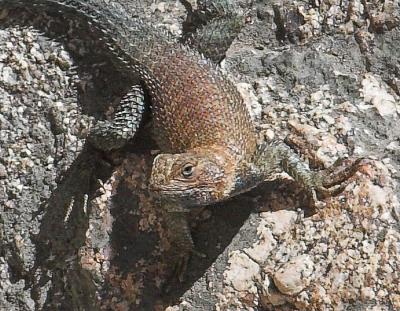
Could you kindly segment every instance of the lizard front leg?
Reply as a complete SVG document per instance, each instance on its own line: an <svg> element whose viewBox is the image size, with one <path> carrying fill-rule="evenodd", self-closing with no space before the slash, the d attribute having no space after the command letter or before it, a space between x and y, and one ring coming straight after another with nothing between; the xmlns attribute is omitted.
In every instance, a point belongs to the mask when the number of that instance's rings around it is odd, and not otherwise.
<svg viewBox="0 0 400 311"><path fill-rule="evenodd" d="M133 138L142 120L145 109L145 97L143 89L140 85L134 85L122 99L112 120L98 121L94 127L93 127L88 136L88 141L95 147L104 151L121 148L131 139Z"/></svg>
<svg viewBox="0 0 400 311"><path fill-rule="evenodd" d="M345 189L348 183L350 177L352 177L365 162L365 158L347 159L340 159L331 166L326 169L317 171L312 171L306 163L287 145L281 141L275 141L258 147L258 151L253 160L252 165L252 174L257 175L258 179L269 177L272 173L281 171L285 172L289 175L305 189L310 195L314 205L318 207L321 205L319 199L322 198L336 195Z"/></svg>
<svg viewBox="0 0 400 311"><path fill-rule="evenodd" d="M165 291L169 292L172 286L175 282L173 281L183 282L186 273L189 260L193 254L194 255L204 258L205 255L195 250L195 246L191 234L188 218L189 210L179 203L165 202L160 204L165 211L165 222L168 232L168 236L170 243L170 248L167 254L167 262L172 265L173 269L170 275L171 279L167 281Z"/></svg>
<svg viewBox="0 0 400 311"><path fill-rule="evenodd" d="M165 216L165 222L167 227L169 238L170 244L171 244L167 260L172 264L174 268L171 275L182 283L185 273L187 269L187 265L191 255L194 249L194 245L191 234L187 216L188 212L181 212L167 212Z"/></svg>

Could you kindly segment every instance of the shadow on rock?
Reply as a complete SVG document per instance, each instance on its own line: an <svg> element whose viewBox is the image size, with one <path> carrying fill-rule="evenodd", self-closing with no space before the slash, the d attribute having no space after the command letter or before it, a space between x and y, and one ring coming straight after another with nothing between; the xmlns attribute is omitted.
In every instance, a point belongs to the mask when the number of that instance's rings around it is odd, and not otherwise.
<svg viewBox="0 0 400 311"><path fill-rule="evenodd" d="M86 149L78 156L46 204L46 209L41 224L39 233L35 238L37 254L32 277L32 288L33 296L40 296L45 284L49 285L44 309L65 308L75 310L83 308L87 310L94 310L95 290L92 276L80 266L79 250L85 242L88 228L88 216L91 212L90 205L85 206L85 202L89 201L85 198L86 194L89 199L95 195L99 187L98 179L105 179L111 174L110 167L104 167L104 161L99 161L100 155L90 148ZM98 176L99 171L104 176Z"/></svg>

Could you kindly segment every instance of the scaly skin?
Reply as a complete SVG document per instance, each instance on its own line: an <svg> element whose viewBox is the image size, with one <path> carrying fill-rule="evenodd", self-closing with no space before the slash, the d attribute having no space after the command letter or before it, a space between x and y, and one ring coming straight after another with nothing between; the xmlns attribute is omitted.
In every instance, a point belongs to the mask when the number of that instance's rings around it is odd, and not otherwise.
<svg viewBox="0 0 400 311"><path fill-rule="evenodd" d="M183 30L184 32L182 40L184 43L197 50L209 59L216 63L220 62L225 56L226 51L237 36L243 27L244 22L244 18L240 12L234 1L228 0L197 0L197 9L193 10L191 4L186 0L181 0L188 12L187 20L183 24Z"/></svg>
<svg viewBox="0 0 400 311"><path fill-rule="evenodd" d="M0 0L0 7L16 7L20 5L34 9L54 11L90 22L114 57L116 66L127 73L138 75L151 98L155 139L163 153L155 157L150 183L150 188L170 214L167 220L176 252L174 257L177 263L177 273L181 278L193 246L184 213L192 206L206 205L224 200L254 187L276 171L285 171L309 192L316 204L318 199L317 194L330 195L342 189L342 182L354 173L360 161L355 161L347 170L337 173L332 169L322 172L312 172L287 145L281 142L275 142L258 146L255 128L241 96L230 80L223 75L215 65L205 59L197 52L193 51L141 20L131 17L117 4L100 0L93 1L63 0ZM143 115L143 91L135 85L123 100L114 120L99 122L87 138L96 147L106 150L120 147L135 134ZM222 29L217 20L215 29ZM202 34L214 33L206 29ZM202 7L209 1L201 1Z"/></svg>

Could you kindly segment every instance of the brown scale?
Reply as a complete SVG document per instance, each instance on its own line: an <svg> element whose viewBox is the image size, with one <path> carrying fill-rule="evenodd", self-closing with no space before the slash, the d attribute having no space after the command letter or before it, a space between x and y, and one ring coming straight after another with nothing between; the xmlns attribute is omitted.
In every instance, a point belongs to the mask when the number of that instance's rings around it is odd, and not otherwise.
<svg viewBox="0 0 400 311"><path fill-rule="evenodd" d="M236 149L240 157L253 154L256 144L256 134L250 116L240 95L233 85L210 65L202 60L199 55L191 54L181 49L169 50L163 55L158 55L158 60L150 66L151 75L157 78L156 84L151 83L147 84L152 100L152 110L154 121L155 138L160 148L167 152L178 153L202 146L218 145Z"/></svg>

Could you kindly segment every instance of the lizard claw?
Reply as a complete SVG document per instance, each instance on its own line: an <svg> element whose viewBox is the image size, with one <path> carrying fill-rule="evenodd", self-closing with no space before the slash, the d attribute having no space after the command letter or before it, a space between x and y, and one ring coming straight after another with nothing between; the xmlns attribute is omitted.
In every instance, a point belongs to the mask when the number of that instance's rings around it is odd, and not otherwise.
<svg viewBox="0 0 400 311"><path fill-rule="evenodd" d="M172 277L176 279L181 283L184 281L184 277L186 273L189 261L193 255L198 257L201 258L206 258L205 254L195 250L194 248L193 248L188 251L183 253L178 256L175 256L174 269L172 275Z"/></svg>
<svg viewBox="0 0 400 311"><path fill-rule="evenodd" d="M185 254L181 256L180 256L175 264L174 270L172 276L180 282L178 283L182 283L184 281L184 277L186 273L187 269L188 263L191 257L191 254Z"/></svg>
<svg viewBox="0 0 400 311"><path fill-rule="evenodd" d="M169 256L172 257L173 269L169 277L163 290L166 293L170 293L173 286L184 281L189 261L193 255L200 258L204 258L208 257L205 254L198 251L193 248L183 253L182 252L178 255L174 253Z"/></svg>
<svg viewBox="0 0 400 311"><path fill-rule="evenodd" d="M311 193L314 203L318 202L318 198L325 198L338 195L340 193L349 185L351 181L351 177L358 171L360 167L368 163L368 160L364 158L349 158L345 159L339 159L331 166L324 170L320 171L314 173L312 180L313 185L311 188Z"/></svg>

